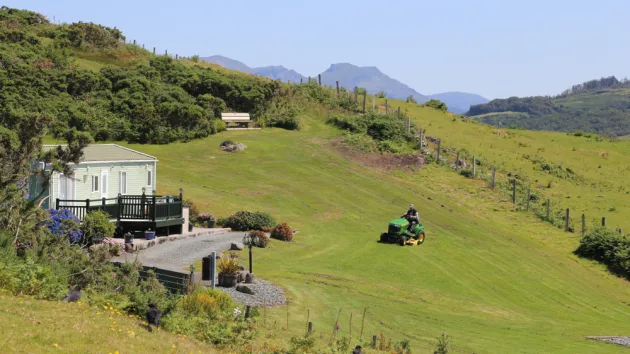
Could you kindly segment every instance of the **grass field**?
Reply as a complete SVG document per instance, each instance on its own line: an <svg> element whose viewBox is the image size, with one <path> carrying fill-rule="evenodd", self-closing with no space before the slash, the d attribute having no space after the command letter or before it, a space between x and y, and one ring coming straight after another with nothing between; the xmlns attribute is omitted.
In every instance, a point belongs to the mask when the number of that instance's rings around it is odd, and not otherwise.
<svg viewBox="0 0 630 354"><path fill-rule="evenodd" d="M349 317L353 315L353 344L357 344L362 311L368 307L364 340L381 331L395 340L410 339L414 349L425 351L432 348L438 335L443 331L452 336L455 351L463 353L620 352L624 348L583 340L584 335L612 335L629 333L630 297L626 282L609 274L602 267L571 255L579 239L540 222L528 214L514 212L480 181L464 179L445 167L428 166L416 172L378 171L348 160L330 148L329 139L340 134L317 120L318 113L305 116L305 128L299 132L271 129L243 132L228 132L199 141L163 146L129 146L159 157L158 187L159 193L174 193L182 186L186 198L192 198L204 210L224 217L237 210L259 210L267 212L299 229L295 242L288 244L273 241L269 249L255 249L255 273L283 286L289 293L289 334L301 334L305 328L308 309L316 331L327 339L341 308L341 336L349 336ZM410 202L415 203L427 228L428 239L423 246L402 248L375 242L389 220L402 214ZM444 115L418 109L420 123L450 143L472 136L463 141L472 142L476 131L485 130L484 138L492 137L491 128L452 121ZM509 163L508 147L516 139L527 141L535 148L538 134L548 149L550 140L575 142L578 147L590 147L588 140L557 134L518 132L511 138L477 142L475 146L497 144L497 158ZM268 311L267 327L286 327L286 308ZM245 144L249 149L238 153L225 153L218 149L219 142L228 138ZM612 157L623 154L616 145L605 145Z"/></svg>
<svg viewBox="0 0 630 354"><path fill-rule="evenodd" d="M164 331L149 333L142 325L141 320L123 315L101 308L91 308L85 304L39 301L26 298L18 298L0 294L0 318L2 322L0 337L0 353L55 353L59 352L74 353L207 353L216 352L213 348L181 336L176 336Z"/></svg>

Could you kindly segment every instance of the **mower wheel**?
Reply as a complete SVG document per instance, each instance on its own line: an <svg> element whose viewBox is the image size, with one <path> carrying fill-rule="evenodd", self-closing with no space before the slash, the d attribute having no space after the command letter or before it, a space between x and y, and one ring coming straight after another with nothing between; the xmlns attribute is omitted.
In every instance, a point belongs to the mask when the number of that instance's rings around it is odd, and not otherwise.
<svg viewBox="0 0 630 354"><path fill-rule="evenodd" d="M417 243L418 245L422 244L425 240L425 235L424 231L421 231L416 238L417 239Z"/></svg>
<svg viewBox="0 0 630 354"><path fill-rule="evenodd" d="M407 239L407 237L405 236L400 236L399 241L399 245L401 246L405 246Z"/></svg>
<svg viewBox="0 0 630 354"><path fill-rule="evenodd" d="M380 237L380 242L383 243L387 243L388 241L388 234L386 233L382 233Z"/></svg>

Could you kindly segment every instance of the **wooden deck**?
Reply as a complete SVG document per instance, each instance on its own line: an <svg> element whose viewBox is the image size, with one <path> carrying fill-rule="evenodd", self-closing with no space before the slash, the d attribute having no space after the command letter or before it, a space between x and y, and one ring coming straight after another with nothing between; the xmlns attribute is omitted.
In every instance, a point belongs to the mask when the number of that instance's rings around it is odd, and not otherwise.
<svg viewBox="0 0 630 354"><path fill-rule="evenodd" d="M82 222L87 213L96 210L102 210L109 214L110 220L117 223L123 230L123 232L150 229L167 235L173 232L181 233L184 222L183 213L183 197L181 193L177 196L137 195L120 195L116 198L105 198L92 200L88 199L82 200L66 200L56 199L55 208L59 210L68 210Z"/></svg>

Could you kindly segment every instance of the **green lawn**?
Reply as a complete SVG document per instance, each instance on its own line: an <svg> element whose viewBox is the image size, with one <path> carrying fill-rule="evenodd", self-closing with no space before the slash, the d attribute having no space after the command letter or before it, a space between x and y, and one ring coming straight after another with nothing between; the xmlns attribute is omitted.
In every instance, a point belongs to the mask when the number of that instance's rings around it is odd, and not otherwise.
<svg viewBox="0 0 630 354"><path fill-rule="evenodd" d="M191 198L207 211L222 217L241 209L266 211L300 230L293 243L272 242L269 249L255 249L255 273L283 286L290 296L289 317L290 334L300 334L304 328L308 309L316 330L327 338L341 309L341 336L349 335L349 316L353 315L353 345L358 339L361 312L368 307L364 339L381 332L397 340L409 338L414 349L426 352L433 347L436 337L443 331L452 336L457 353L529 353L552 352L564 353L621 352L623 348L582 339L586 335L613 335L630 333L630 294L625 281L610 275L602 267L571 255L578 241L574 235L560 232L524 213L514 212L480 181L467 180L444 167L428 167L413 173L376 171L344 158L330 148L328 139L339 133L305 116L307 125L301 132L272 129L242 132L227 132L199 141L164 146L128 145L159 158L158 192L173 193L182 187L186 198ZM402 214L410 202L415 203L427 228L427 240L423 246L402 248L395 245L382 245L375 242L389 220ZM453 123L443 115L428 112L419 119L432 132L444 133L443 139L448 142L457 140L448 133L467 135L452 127L465 127L468 132L490 128L459 122ZM579 148L587 147L588 141L556 134L518 132L517 137L533 145L548 144L551 139L574 141ZM222 153L217 145L226 138L248 145L246 152ZM268 312L267 325L285 326L287 309L281 308ZM615 159L623 153L619 147L602 143ZM507 153L507 148L497 145L497 157ZM495 144L484 140L474 145ZM504 145L516 144L507 140Z"/></svg>

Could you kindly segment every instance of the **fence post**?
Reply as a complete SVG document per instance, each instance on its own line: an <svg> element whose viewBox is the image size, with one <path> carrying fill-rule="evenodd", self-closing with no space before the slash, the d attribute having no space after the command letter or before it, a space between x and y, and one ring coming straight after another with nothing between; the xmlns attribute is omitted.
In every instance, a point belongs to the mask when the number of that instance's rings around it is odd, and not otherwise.
<svg viewBox="0 0 630 354"><path fill-rule="evenodd" d="M310 75L308 78L308 82L306 83L310 84L311 80L311 79Z"/></svg>
<svg viewBox="0 0 630 354"><path fill-rule="evenodd" d="M410 133L411 119L409 116L407 119L407 127L408 133Z"/></svg>
<svg viewBox="0 0 630 354"><path fill-rule="evenodd" d="M354 98L355 104L358 104L358 87L355 86L354 91Z"/></svg>
<svg viewBox="0 0 630 354"><path fill-rule="evenodd" d="M581 221L582 219L582 235L585 235L586 228L585 223L585 214L582 214Z"/></svg>
<svg viewBox="0 0 630 354"><path fill-rule="evenodd" d="M136 41L134 38L133 43L134 47L136 45Z"/></svg>
<svg viewBox="0 0 630 354"><path fill-rule="evenodd" d="M516 179L513 179L512 182L512 198L513 204L516 204Z"/></svg>
<svg viewBox="0 0 630 354"><path fill-rule="evenodd" d="M376 109L375 100L376 96L373 96L373 105L372 110L375 111Z"/></svg>
<svg viewBox="0 0 630 354"><path fill-rule="evenodd" d="M364 91L363 98L363 113L366 113L366 101L367 95L367 91L368 90Z"/></svg>
<svg viewBox="0 0 630 354"><path fill-rule="evenodd" d="M526 208L527 212L529 210L531 195L531 190L532 189L528 188L527 199L526 204Z"/></svg>
<svg viewBox="0 0 630 354"><path fill-rule="evenodd" d="M372 340L372 348L376 348L376 346L377 336L375 335L373 335Z"/></svg>
<svg viewBox="0 0 630 354"><path fill-rule="evenodd" d="M606 227L606 217L602 217L602 227Z"/></svg>
<svg viewBox="0 0 630 354"><path fill-rule="evenodd" d="M438 140L437 155L437 161L439 164L440 160L441 146L441 140Z"/></svg>
<svg viewBox="0 0 630 354"><path fill-rule="evenodd" d="M308 322L308 332L309 334L312 333L312 329L313 325L312 322Z"/></svg>
<svg viewBox="0 0 630 354"><path fill-rule="evenodd" d="M398 106L397 113L397 118L400 119L401 118L400 115L400 106Z"/></svg>
<svg viewBox="0 0 630 354"><path fill-rule="evenodd" d="M477 157L473 156L472 165L473 165L472 170L473 178L477 177L476 176L476 158Z"/></svg>
<svg viewBox="0 0 630 354"><path fill-rule="evenodd" d="M456 158L455 166L457 171L458 169L459 171L459 161L460 153L461 152L457 151Z"/></svg>
<svg viewBox="0 0 630 354"><path fill-rule="evenodd" d="M319 86L323 85L321 83L321 74L318 74L318 82Z"/></svg>
<svg viewBox="0 0 630 354"><path fill-rule="evenodd" d="M551 200L547 199L546 208L546 217L547 221L551 222L550 221L550 201Z"/></svg>
<svg viewBox="0 0 630 354"><path fill-rule="evenodd" d="M337 79L336 83L336 87L337 97L339 100L340 92L339 81Z"/></svg>
<svg viewBox="0 0 630 354"><path fill-rule="evenodd" d="M142 44L142 49L145 49L145 44Z"/></svg>
<svg viewBox="0 0 630 354"><path fill-rule="evenodd" d="M157 54L156 53L156 49L157 48L153 47L153 55Z"/></svg>
<svg viewBox="0 0 630 354"><path fill-rule="evenodd" d="M190 267L190 283L193 284L194 284L194 276L195 268L194 264L191 264Z"/></svg>
<svg viewBox="0 0 630 354"><path fill-rule="evenodd" d="M565 231L569 231L569 223L570 209L568 208L566 209L565 224Z"/></svg>
<svg viewBox="0 0 630 354"><path fill-rule="evenodd" d="M165 52L165 56L168 56L168 51L166 48Z"/></svg>
<svg viewBox="0 0 630 354"><path fill-rule="evenodd" d="M175 57L176 61L178 58L178 54L176 54Z"/></svg>
<svg viewBox="0 0 630 354"><path fill-rule="evenodd" d="M496 166L493 166L492 174L491 189L494 189L495 187L495 182L496 170Z"/></svg>
<svg viewBox="0 0 630 354"><path fill-rule="evenodd" d="M390 114L389 113L388 106L388 101L386 98L385 101L386 115Z"/></svg>
<svg viewBox="0 0 630 354"><path fill-rule="evenodd" d="M303 78L300 78L300 85L304 84L303 83Z"/></svg>

